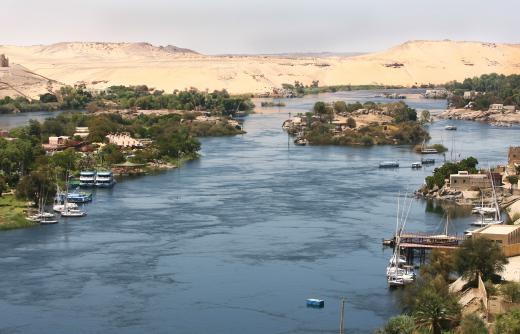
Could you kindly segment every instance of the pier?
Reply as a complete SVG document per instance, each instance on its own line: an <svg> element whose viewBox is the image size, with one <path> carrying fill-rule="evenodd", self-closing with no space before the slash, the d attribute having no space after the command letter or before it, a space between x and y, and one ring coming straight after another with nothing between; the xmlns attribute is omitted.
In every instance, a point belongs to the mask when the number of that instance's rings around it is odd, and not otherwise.
<svg viewBox="0 0 520 334"><path fill-rule="evenodd" d="M438 234L429 234L417 232L403 232L400 237L401 241L400 244L401 248L406 249L455 249L459 247L466 238L463 236L452 235Z"/></svg>

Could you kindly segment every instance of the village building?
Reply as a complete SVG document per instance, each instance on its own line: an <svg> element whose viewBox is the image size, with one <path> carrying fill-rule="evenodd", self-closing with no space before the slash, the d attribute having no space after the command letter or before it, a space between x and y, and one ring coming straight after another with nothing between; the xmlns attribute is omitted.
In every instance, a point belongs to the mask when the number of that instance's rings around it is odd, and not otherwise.
<svg viewBox="0 0 520 334"><path fill-rule="evenodd" d="M451 174L449 180L449 185L451 189L456 190L464 191L472 189L476 189L489 188L491 187L491 183L489 178L487 174L470 174L466 171L460 171L456 174Z"/></svg>
<svg viewBox="0 0 520 334"><path fill-rule="evenodd" d="M508 225L498 224L496 225L489 225L481 228L472 233L472 237L477 238L485 238L491 240L502 247L505 254L507 257L513 256L520 255L520 225Z"/></svg>
<svg viewBox="0 0 520 334"><path fill-rule="evenodd" d="M9 67L9 60L4 54L0 54L0 67Z"/></svg>
<svg viewBox="0 0 520 334"><path fill-rule="evenodd" d="M444 89L427 89L423 95L426 98L445 98L450 96L451 94L448 90Z"/></svg>
<svg viewBox="0 0 520 334"><path fill-rule="evenodd" d="M514 105L508 105L504 106L503 104L491 104L489 108L489 111L496 112L510 113L515 112L516 108Z"/></svg>
<svg viewBox="0 0 520 334"><path fill-rule="evenodd" d="M138 140L133 138L127 133L119 133L115 134L110 134L105 137L109 140L109 144L114 144L120 147L129 148L139 148L143 147L143 144Z"/></svg>
<svg viewBox="0 0 520 334"><path fill-rule="evenodd" d="M45 151L54 151L63 149L68 144L70 137L68 136L53 136L49 137L49 143L47 144L43 144L42 146Z"/></svg>
<svg viewBox="0 0 520 334"><path fill-rule="evenodd" d="M503 112L506 113L514 113L516 111L516 107L513 105L505 105L507 106L503 106Z"/></svg>
<svg viewBox="0 0 520 334"><path fill-rule="evenodd" d="M463 98L467 100L469 100L473 99L478 96L482 95L482 92L480 92L472 90L473 91L465 91L463 94Z"/></svg>
<svg viewBox="0 0 520 334"><path fill-rule="evenodd" d="M76 127L75 129L75 133L72 135L75 137L79 137L83 139L87 137L88 137L89 133L89 128L87 127Z"/></svg>

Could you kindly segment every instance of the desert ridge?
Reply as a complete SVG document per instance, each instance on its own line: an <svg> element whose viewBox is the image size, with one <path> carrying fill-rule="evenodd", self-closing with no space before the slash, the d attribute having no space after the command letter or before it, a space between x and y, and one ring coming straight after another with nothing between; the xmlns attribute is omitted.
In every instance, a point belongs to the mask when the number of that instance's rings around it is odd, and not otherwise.
<svg viewBox="0 0 520 334"><path fill-rule="evenodd" d="M112 43L78 42L31 46L0 46L0 54L6 54L11 60L11 66L21 65L14 75L4 68L0 70L0 96L5 96L14 91L34 97L60 84L72 85L82 83L93 89L102 89L112 85L145 85L167 91L180 90L193 87L203 90L225 89L234 94L252 93L257 94L269 92L285 83L301 82L308 84L317 79L321 86L352 84L357 85L372 84L408 86L426 84L442 84L446 82L489 73L512 74L520 73L520 45L491 43L446 41L410 41L380 52L352 56L244 55L203 55L191 50L172 46L160 47L145 43ZM24 75L33 78L24 81Z"/></svg>

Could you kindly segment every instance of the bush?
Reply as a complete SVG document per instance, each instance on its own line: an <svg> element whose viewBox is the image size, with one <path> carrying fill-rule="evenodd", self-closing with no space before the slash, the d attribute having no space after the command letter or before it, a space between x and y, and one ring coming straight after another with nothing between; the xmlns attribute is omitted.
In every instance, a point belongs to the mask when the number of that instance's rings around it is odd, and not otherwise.
<svg viewBox="0 0 520 334"><path fill-rule="evenodd" d="M379 334L412 334L415 328L415 323L413 318L409 316L405 315L401 315L390 318L384 328L378 331Z"/></svg>
<svg viewBox="0 0 520 334"><path fill-rule="evenodd" d="M520 333L520 310L512 310L512 311L499 315L495 323L495 334L513 334Z"/></svg>
<svg viewBox="0 0 520 334"><path fill-rule="evenodd" d="M500 289L503 295L507 297L511 303L516 303L520 302L520 284L515 282L510 282L503 284Z"/></svg>
<svg viewBox="0 0 520 334"><path fill-rule="evenodd" d="M355 119L351 117L350 116L347 120L347 126L350 128L356 128L357 125Z"/></svg>
<svg viewBox="0 0 520 334"><path fill-rule="evenodd" d="M480 317L475 314L469 314L464 316L458 329L457 333L464 334L485 334L489 333L484 322Z"/></svg>

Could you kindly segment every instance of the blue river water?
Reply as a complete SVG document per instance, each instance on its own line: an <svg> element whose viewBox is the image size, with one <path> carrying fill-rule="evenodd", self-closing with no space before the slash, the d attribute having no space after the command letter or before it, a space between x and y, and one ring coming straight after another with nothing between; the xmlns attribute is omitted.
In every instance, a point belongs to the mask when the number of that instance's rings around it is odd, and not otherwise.
<svg viewBox="0 0 520 334"><path fill-rule="evenodd" d="M391 237L395 227L397 193L411 192L420 186L433 167L413 170L407 166L421 158L408 146L352 147L295 147L280 127L288 112L307 111L317 99L356 101L374 100L372 92L344 92L289 100L286 107L268 114L253 114L244 121L247 134L234 137L202 139L202 156L179 169L148 176L121 180L113 189L96 191L93 203L87 205L88 217L60 221L58 225L0 232L0 297L0 333L334 333L338 331L340 298L346 298L345 324L347 333L371 333L399 310L396 294L386 288L385 269L391 250L381 248L381 239ZM462 156L474 155L484 164L506 162L508 145L520 145L520 128L500 128L467 121L438 121L429 126L433 142L441 142ZM413 199L408 224L408 230L431 232L441 229L442 210L419 199ZM446 101L408 99L408 104L419 109L444 109ZM460 233L467 228L471 217L459 213L451 228ZM399 160L402 168L382 171L376 167L382 160ZM305 298L324 298L325 309L310 309L305 306ZM457 124L458 131L444 131L445 124Z"/></svg>

